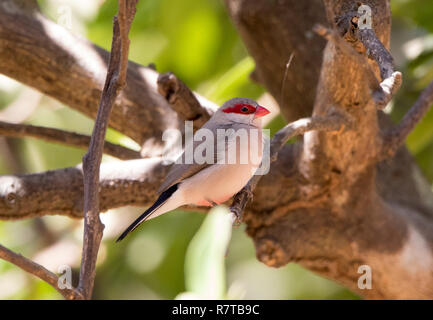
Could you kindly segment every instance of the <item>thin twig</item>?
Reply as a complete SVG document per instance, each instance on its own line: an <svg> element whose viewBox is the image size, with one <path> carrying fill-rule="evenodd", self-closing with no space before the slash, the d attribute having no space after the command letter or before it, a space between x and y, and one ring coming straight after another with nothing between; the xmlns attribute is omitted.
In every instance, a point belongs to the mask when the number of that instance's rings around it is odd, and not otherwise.
<svg viewBox="0 0 433 320"><path fill-rule="evenodd" d="M60 289L58 285L59 279L57 275L35 262L0 245L0 258L13 264L17 266L23 270L37 277L51 285L55 289L66 299L76 299L80 300L84 298L79 291L72 289Z"/></svg>
<svg viewBox="0 0 433 320"><path fill-rule="evenodd" d="M357 37L363 44L367 51L366 53L368 57L376 61L379 67L381 79L384 80L390 77L395 72L394 65L394 60L392 56L379 39L373 29L369 28L359 29L357 26L355 33Z"/></svg>
<svg viewBox="0 0 433 320"><path fill-rule="evenodd" d="M412 131L428 111L433 104L433 80L423 91L417 100L414 104L404 116L400 123L384 134L383 143L383 154L382 152L383 159L393 156L398 149L403 145L407 137Z"/></svg>
<svg viewBox="0 0 433 320"><path fill-rule="evenodd" d="M347 119L340 115L334 115L327 117L319 117L319 116L308 118L303 118L288 124L274 135L271 141L270 148L270 164L277 160L279 152L287 142L287 141L296 136L301 135L307 132L315 130L318 131L337 131L345 128L346 129L350 128L351 124ZM237 218L237 224L242 220L242 215L248 202L252 199L252 193L256 187L262 176L263 175L255 175L250 180L246 186L237 194L235 196L231 208L231 212L235 214Z"/></svg>
<svg viewBox="0 0 433 320"><path fill-rule="evenodd" d="M82 258L78 290L82 293L85 299L91 299L96 271L96 262L104 227L99 217L99 178L100 166L105 139L106 131L111 110L117 96L125 85L126 74L128 62L129 42L128 35L132 21L136 11L136 5L138 0L119 0L118 3L119 8L118 13L118 17L114 17L113 24L113 34L112 47L106 79L105 85L103 90L91 139L88 152L83 158L84 186L84 229Z"/></svg>
<svg viewBox="0 0 433 320"><path fill-rule="evenodd" d="M168 73L160 74L157 81L158 88L158 92L166 99L173 109L175 111L182 116L185 120L194 121L194 128L197 129L203 126L210 118L212 114L210 111L202 106L192 91L179 79L173 73L169 72Z"/></svg>
<svg viewBox="0 0 433 320"><path fill-rule="evenodd" d="M355 17L352 20L352 24L355 28L354 35L361 41L365 48L368 57L376 61L379 68L382 82L380 84L381 90L377 90L373 95L379 110L385 108L395 94L401 86L402 82L402 74L397 71L396 73L394 66L394 60L390 52L389 52L378 38L376 34L372 28L359 28L357 23L359 18Z"/></svg>
<svg viewBox="0 0 433 320"><path fill-rule="evenodd" d="M90 136L80 134L72 132L69 132L58 129L22 124L16 124L0 121L0 135L10 137L30 137L65 145L86 149L88 148L90 141ZM108 142L105 142L104 147L104 153L123 160L137 159L141 158L140 153L125 147Z"/></svg>
<svg viewBox="0 0 433 320"><path fill-rule="evenodd" d="M292 52L289 58L287 64L286 62L285 71L283 77L282 83L281 86L281 90L280 95L281 101L284 101L284 98L285 84L288 73L289 68L294 57L295 53L293 52Z"/></svg>

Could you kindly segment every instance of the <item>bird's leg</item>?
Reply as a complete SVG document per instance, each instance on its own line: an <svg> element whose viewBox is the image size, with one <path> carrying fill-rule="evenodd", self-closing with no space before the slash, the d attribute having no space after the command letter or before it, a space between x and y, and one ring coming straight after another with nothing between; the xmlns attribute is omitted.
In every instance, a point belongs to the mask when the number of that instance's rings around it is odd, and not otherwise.
<svg viewBox="0 0 433 320"><path fill-rule="evenodd" d="M242 189L241 193L243 193L246 195L247 199L244 203L244 205L239 207L240 206L233 206L230 208L231 212L235 215L235 219L233 223L233 226L238 227L240 226L243 220L243 211L246 204L247 203L252 201L253 199L253 192L250 184L248 184Z"/></svg>
<svg viewBox="0 0 433 320"><path fill-rule="evenodd" d="M250 184L248 184L245 186L245 190L246 192L248 197L248 201L251 202L252 202L253 198L253 192Z"/></svg>
<svg viewBox="0 0 433 320"><path fill-rule="evenodd" d="M234 227L238 227L241 225L242 219L242 209L236 206L232 206L231 208L230 206L230 212L235 216L233 217L232 215L233 225Z"/></svg>

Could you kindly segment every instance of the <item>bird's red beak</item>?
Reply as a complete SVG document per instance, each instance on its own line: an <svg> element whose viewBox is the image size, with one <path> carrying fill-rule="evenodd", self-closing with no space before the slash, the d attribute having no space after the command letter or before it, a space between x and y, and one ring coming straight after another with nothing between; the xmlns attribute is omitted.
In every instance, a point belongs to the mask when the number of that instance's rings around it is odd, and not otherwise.
<svg viewBox="0 0 433 320"><path fill-rule="evenodd" d="M257 106L254 116L254 118L259 118L264 116L270 113L271 112L267 109L261 106Z"/></svg>

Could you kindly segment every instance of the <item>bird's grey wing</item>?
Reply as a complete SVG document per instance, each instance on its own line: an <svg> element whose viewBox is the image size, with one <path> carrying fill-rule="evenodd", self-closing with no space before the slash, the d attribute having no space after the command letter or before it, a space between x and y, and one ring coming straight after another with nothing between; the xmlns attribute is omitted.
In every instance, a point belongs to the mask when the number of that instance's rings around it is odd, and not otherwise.
<svg viewBox="0 0 433 320"><path fill-rule="evenodd" d="M213 163L196 164L193 158L192 161L194 163L185 163L185 151L180 157L180 161L176 161L172 166L162 184L158 190L158 193L161 193L169 188L174 185L192 176L202 170L210 166L215 163L219 163L225 159L221 159L222 150L218 150L215 146L217 138L217 129L228 129L232 126L230 124L224 125L214 126L211 122L207 122L202 128L210 130L213 135L214 139L213 147L214 149L214 155ZM197 131L192 142L192 144L193 142L193 150L195 150L197 146L204 142L196 138ZM233 131L226 131L226 135L227 141L232 140L235 135ZM223 147L227 153L229 143L225 143L221 146ZM221 148L221 147L218 143L218 147Z"/></svg>
<svg viewBox="0 0 433 320"><path fill-rule="evenodd" d="M191 163L193 164L179 163L174 163L168 173L165 179L159 189L157 193L161 193L179 182L192 176L198 172L211 165L207 163L201 164Z"/></svg>
<svg viewBox="0 0 433 320"><path fill-rule="evenodd" d="M157 193L161 193L179 182L192 176L198 172L213 164L206 162L202 164L198 164L194 162L193 156L191 159L193 163L186 163L185 158L185 150L177 161L173 164L166 177L159 189ZM217 129L219 128L212 126L212 124L206 123L202 128L210 130L215 138L216 140ZM197 146L204 142L195 138L197 137L195 135L192 144L193 142L193 150L195 150ZM214 152L214 164L217 160L217 151L215 147Z"/></svg>

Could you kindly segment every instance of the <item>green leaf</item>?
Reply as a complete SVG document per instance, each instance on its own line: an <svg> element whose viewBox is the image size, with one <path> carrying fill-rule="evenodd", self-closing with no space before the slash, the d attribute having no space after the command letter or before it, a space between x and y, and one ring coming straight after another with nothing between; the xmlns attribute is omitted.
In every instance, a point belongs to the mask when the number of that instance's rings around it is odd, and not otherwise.
<svg viewBox="0 0 433 320"><path fill-rule="evenodd" d="M202 299L221 299L225 298L226 289L225 270L225 256L231 236L232 228L232 221L227 207L219 206L211 210L191 242L186 253L185 270L185 277L187 293L181 294L178 298L200 297Z"/></svg>

